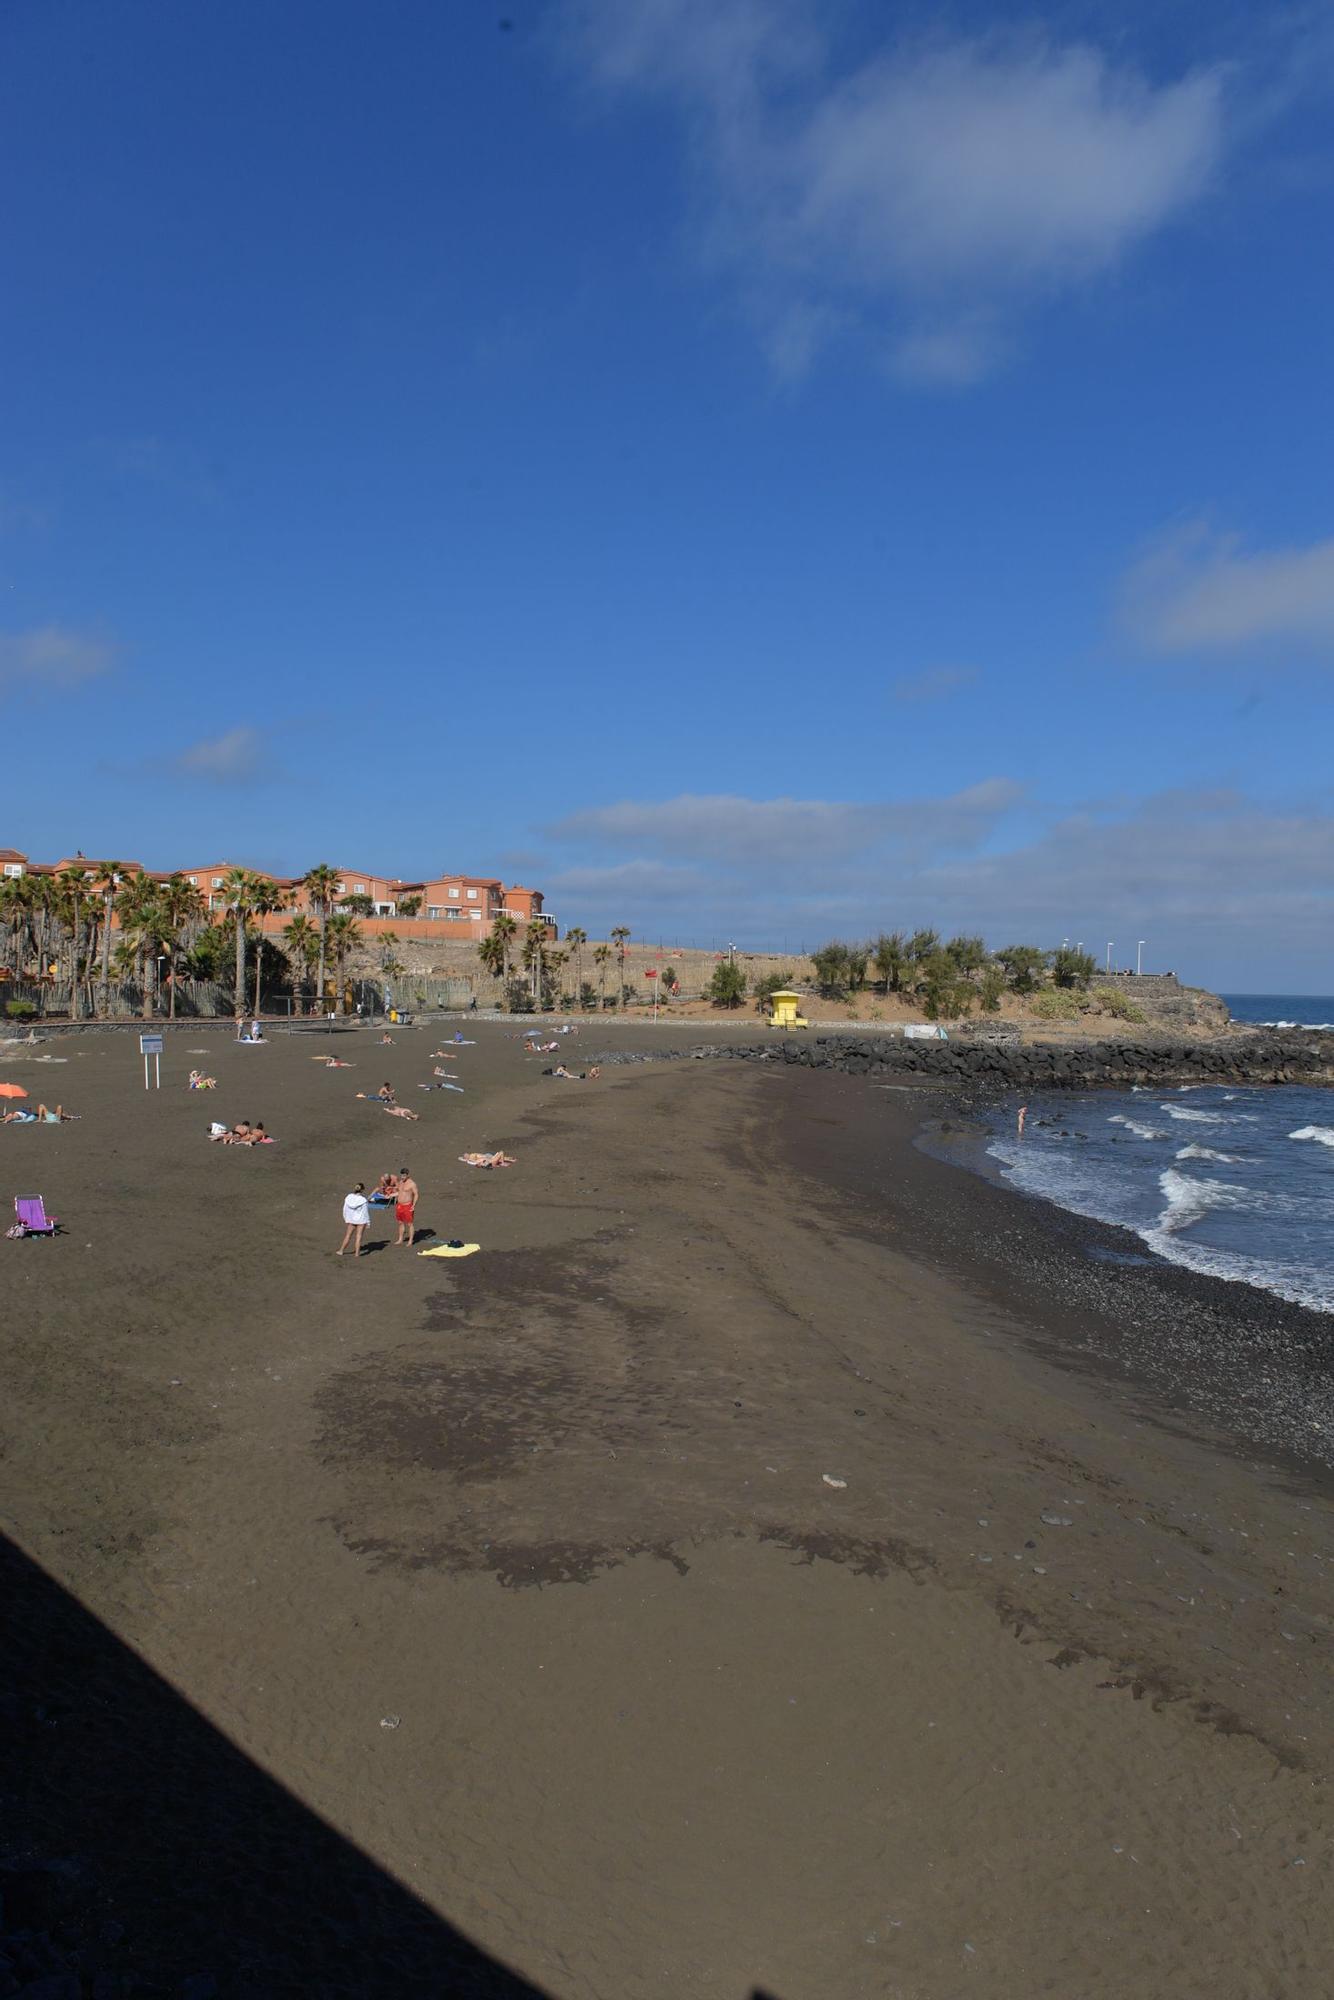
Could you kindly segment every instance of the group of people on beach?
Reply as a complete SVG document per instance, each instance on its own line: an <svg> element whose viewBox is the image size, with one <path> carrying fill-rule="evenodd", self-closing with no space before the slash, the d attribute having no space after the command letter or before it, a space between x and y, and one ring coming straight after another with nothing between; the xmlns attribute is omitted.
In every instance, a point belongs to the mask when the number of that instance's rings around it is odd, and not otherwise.
<svg viewBox="0 0 1334 2000"><path fill-rule="evenodd" d="M248 1146L273 1143L262 1122L242 1119L230 1128L217 1121L212 1124L208 1135L211 1141L229 1145L244 1145Z"/></svg>
<svg viewBox="0 0 1334 2000"><path fill-rule="evenodd" d="M34 1110L24 1106L16 1106L0 1114L0 1124L26 1124L33 1123L56 1124L76 1121L78 1114L64 1113L63 1106L57 1105L53 1111L40 1102Z"/></svg>
<svg viewBox="0 0 1334 2000"><path fill-rule="evenodd" d="M419 1189L407 1165L395 1172L382 1174L373 1194L367 1194L364 1182L359 1182L345 1197L343 1205L344 1236L336 1256L345 1255L352 1244L351 1255L359 1258L363 1253L363 1237L371 1222L371 1206L393 1206L398 1231L394 1247L412 1247L415 1240L415 1218L419 1197Z"/></svg>

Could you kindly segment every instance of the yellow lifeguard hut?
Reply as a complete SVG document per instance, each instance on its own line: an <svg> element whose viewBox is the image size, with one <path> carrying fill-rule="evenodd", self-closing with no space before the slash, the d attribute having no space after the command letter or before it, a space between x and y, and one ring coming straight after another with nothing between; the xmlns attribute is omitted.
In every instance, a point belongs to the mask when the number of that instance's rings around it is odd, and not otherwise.
<svg viewBox="0 0 1334 2000"><path fill-rule="evenodd" d="M771 994L771 1006L770 1025L784 1029L807 1028L810 1023L799 1013L800 997L796 992L780 990Z"/></svg>

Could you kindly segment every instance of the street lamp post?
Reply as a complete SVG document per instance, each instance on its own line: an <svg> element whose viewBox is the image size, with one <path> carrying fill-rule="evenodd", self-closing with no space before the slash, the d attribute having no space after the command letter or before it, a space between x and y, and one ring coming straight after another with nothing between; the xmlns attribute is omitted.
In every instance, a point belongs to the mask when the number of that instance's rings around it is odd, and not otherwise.
<svg viewBox="0 0 1334 2000"><path fill-rule="evenodd" d="M1142 973L1142 951L1147 940L1140 939L1137 943L1137 962L1136 967L1137 977Z"/></svg>

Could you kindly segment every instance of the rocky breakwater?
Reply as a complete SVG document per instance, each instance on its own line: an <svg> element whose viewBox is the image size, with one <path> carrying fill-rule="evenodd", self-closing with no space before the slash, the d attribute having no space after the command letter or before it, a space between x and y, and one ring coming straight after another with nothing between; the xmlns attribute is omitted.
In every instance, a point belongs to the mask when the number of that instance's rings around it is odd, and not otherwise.
<svg viewBox="0 0 1334 2000"><path fill-rule="evenodd" d="M757 1043L718 1044L680 1052L688 1055L774 1063L881 1079L951 1083L998 1092L1218 1083L1334 1085L1334 1033L1261 1031L1201 1041L1108 1039L1058 1043L934 1042L867 1036L790 1037Z"/></svg>

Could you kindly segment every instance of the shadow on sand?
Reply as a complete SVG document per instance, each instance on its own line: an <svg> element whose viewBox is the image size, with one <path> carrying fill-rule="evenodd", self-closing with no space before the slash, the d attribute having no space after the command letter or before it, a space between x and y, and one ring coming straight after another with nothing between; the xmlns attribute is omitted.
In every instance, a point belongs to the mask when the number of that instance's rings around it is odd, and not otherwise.
<svg viewBox="0 0 1334 2000"><path fill-rule="evenodd" d="M0 1991L170 1997L174 2000L268 2000L268 1996L478 1996L478 2000L547 2000L541 1991L487 1955L262 1771L11 1542L0 1543Z"/></svg>
<svg viewBox="0 0 1334 2000"><path fill-rule="evenodd" d="M264 1772L11 1541L0 1538L0 1993L106 2000L415 2000L555 2000L482 1950Z"/></svg>

